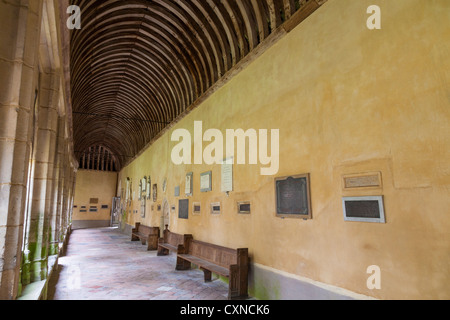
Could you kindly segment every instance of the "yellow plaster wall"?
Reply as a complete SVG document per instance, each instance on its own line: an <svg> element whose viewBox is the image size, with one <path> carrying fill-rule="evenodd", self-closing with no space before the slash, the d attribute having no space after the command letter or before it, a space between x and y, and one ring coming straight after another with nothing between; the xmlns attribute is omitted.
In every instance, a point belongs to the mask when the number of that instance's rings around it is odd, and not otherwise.
<svg viewBox="0 0 450 320"><path fill-rule="evenodd" d="M77 208L73 208L73 221L110 221L111 217L111 210L112 200L116 193L117 178L118 174L114 172L106 172L86 170L78 170L76 180L76 185L74 197L74 204ZM90 212L89 211L90 206L96 206L98 209L98 213ZM90 198L98 198L99 200L98 204L90 204ZM87 213L80 212L82 206L86 206ZM102 205L107 205L108 209L102 209Z"/></svg>
<svg viewBox="0 0 450 320"><path fill-rule="evenodd" d="M446 0L425 1L421 0L371 1L329 0L326 4L186 117L120 173L122 187L126 185L125 179L131 176L136 194L140 177L151 175L153 183L158 183L158 205L166 201L177 210L171 213L170 228L178 233L192 233L197 239L231 247L248 247L255 263L369 296L384 299L450 299L450 199L449 195L450 121L450 2ZM173 130L181 128L189 130L193 136L194 121L203 121L204 130L211 128L225 129L280 129L280 177L307 173L311 174L313 219L309 221L276 218L275 213L274 177L260 176L260 166L234 166L234 190L229 197L220 192L220 167L202 165L176 166L171 163L170 154L176 143L169 142ZM342 196L384 195L387 224L344 222L342 210ZM191 207L189 220L178 220L178 198L174 198L174 188L179 185L183 196L185 174L194 171L194 194L189 203L201 202L203 213L193 217ZM382 172L383 187L375 190L347 192L342 189L342 174ZM128 211L126 222L131 225L138 221L155 226L161 226L160 212L148 210L145 220L131 210L139 210L140 204L136 197ZM366 28L367 6L378 4L382 11L382 30L370 31ZM381 267L382 290L369 290L366 285L369 275L365 272L371 264ZM200 193L200 173L213 170L213 192ZM237 215L235 202L248 200L252 203L252 215ZM222 201L223 215L213 217L208 213L209 203ZM166 177L168 182L167 191L163 194L161 186Z"/></svg>

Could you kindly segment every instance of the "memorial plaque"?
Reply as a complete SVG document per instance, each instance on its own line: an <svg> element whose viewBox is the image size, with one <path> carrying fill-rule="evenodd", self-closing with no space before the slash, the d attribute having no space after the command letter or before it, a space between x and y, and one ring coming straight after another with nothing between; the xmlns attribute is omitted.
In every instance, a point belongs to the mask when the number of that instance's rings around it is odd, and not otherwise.
<svg viewBox="0 0 450 320"><path fill-rule="evenodd" d="M312 217L310 195L310 182L309 174L305 175L302 175L284 178L280 178L276 179L276 208L277 216L283 218L294 218L311 219Z"/></svg>
<svg viewBox="0 0 450 320"><path fill-rule="evenodd" d="M379 172L377 173L373 173L354 175L348 175L343 177L344 183L344 189L368 188L379 188L382 186L381 179L381 173Z"/></svg>
<svg viewBox="0 0 450 320"><path fill-rule="evenodd" d="M174 196L176 197L179 197L180 195L180 186L178 186L176 187L175 188Z"/></svg>
<svg viewBox="0 0 450 320"><path fill-rule="evenodd" d="M238 208L238 213L241 214L250 214L251 212L251 203L249 202L238 202L237 206Z"/></svg>
<svg viewBox="0 0 450 320"><path fill-rule="evenodd" d="M233 191L233 158L229 158L231 159L225 159L222 164L221 169L221 191L224 192L228 193Z"/></svg>
<svg viewBox="0 0 450 320"><path fill-rule="evenodd" d="M151 181L151 177L149 176L147 180L147 188L146 186L147 192L146 190L147 194L147 200L151 200L152 196L152 192L151 187L152 183Z"/></svg>
<svg viewBox="0 0 450 320"><path fill-rule="evenodd" d="M192 196L193 196L193 172L186 174L185 183L185 194L187 197Z"/></svg>
<svg viewBox="0 0 450 320"><path fill-rule="evenodd" d="M377 223L385 223L384 206L383 197L379 196L380 197L349 197L343 198L343 205L344 215L345 221L370 222Z"/></svg>
<svg viewBox="0 0 450 320"><path fill-rule="evenodd" d="M154 184L153 187L152 198L153 196L153 202L156 202L157 200L157 184Z"/></svg>
<svg viewBox="0 0 450 320"><path fill-rule="evenodd" d="M211 214L217 215L221 214L221 203L219 202L215 203L211 203Z"/></svg>
<svg viewBox="0 0 450 320"><path fill-rule="evenodd" d="M208 192L212 191L212 172L210 171L201 174L201 181L200 179L201 187L201 192Z"/></svg>
<svg viewBox="0 0 450 320"><path fill-rule="evenodd" d="M189 215L189 200L187 199L183 200L179 200L179 219L188 219Z"/></svg>
<svg viewBox="0 0 450 320"><path fill-rule="evenodd" d="M193 214L196 215L200 215L201 213L201 203L194 203L193 206Z"/></svg>

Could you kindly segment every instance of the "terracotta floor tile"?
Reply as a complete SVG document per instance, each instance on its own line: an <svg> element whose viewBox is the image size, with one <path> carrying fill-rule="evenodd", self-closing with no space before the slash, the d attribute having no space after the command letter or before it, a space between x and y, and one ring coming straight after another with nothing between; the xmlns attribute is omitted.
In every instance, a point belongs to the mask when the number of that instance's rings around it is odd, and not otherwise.
<svg viewBox="0 0 450 320"><path fill-rule="evenodd" d="M228 285L218 280L205 284L203 280L203 274L200 270L180 271L175 271L176 259L174 254L163 257L157 257L156 251L149 251L139 242L131 242L129 237L120 233L117 229L106 228L102 229L74 230L71 234L67 250L67 255L59 258L59 266L49 284L49 300L170 300L174 299L189 300L226 300L228 292Z"/></svg>

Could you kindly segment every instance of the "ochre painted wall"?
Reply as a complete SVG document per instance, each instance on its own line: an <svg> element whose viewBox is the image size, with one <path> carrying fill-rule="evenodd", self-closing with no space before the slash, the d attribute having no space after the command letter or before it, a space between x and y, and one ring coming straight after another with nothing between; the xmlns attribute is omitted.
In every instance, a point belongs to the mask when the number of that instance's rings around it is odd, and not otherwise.
<svg viewBox="0 0 450 320"><path fill-rule="evenodd" d="M118 174L114 172L108 172L85 170L79 170L76 179L76 186L74 198L74 206L77 206L73 210L73 221L110 221L111 217L111 210L112 200L116 192ZM90 204L90 198L99 199L98 204ZM90 212L90 207L92 206L97 207L98 212ZM103 204L104 205L109 207L106 209L102 209ZM82 210L86 210L88 212L79 212ZM83 205L87 209L82 209Z"/></svg>
<svg viewBox="0 0 450 320"><path fill-rule="evenodd" d="M358 0L329 0L325 5L214 94L157 141L120 173L121 187L125 188L127 176L133 179L134 200L127 209L126 223L133 226L136 221L155 226L161 226L160 212L150 210L149 200L146 219L140 219L137 192L140 178L149 175L158 186L158 204L168 203L177 207L170 217L170 228L175 232L193 234L197 239L235 248L248 247L254 263L380 299L450 299L450 199L449 195L450 125L450 2L446 0L425 1L421 0ZM193 136L194 121L203 121L204 130L215 127L225 133L225 129L280 129L280 169L276 177L310 173L313 220L279 219L275 214L274 176L260 176L260 165L234 165L234 191L228 196L220 191L220 166L194 165L173 165L170 158L171 150L177 143L170 141L173 129L188 129ZM384 195L387 224L378 224L343 221L342 196ZM379 189L349 192L342 189L342 175L381 171L383 184ZM191 207L188 220L178 220L178 200L184 198L184 176L194 171L194 194L189 203L202 202L201 216L193 216ZM371 31L366 28L367 8L374 3L382 9L382 29ZM367 268L373 264L381 267L382 290L367 289ZM213 192L200 193L200 173L213 171ZM252 214L237 215L236 201L252 202ZM210 202L222 201L223 212L219 217L208 214ZM181 198L174 197L175 186L181 186ZM167 191L162 193L163 180L167 178Z"/></svg>

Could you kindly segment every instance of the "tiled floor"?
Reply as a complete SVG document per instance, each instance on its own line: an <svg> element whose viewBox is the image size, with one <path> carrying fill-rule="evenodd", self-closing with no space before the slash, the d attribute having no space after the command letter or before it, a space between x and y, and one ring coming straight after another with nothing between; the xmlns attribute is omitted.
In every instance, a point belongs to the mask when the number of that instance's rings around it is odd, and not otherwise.
<svg viewBox="0 0 450 320"><path fill-rule="evenodd" d="M226 300L228 293L228 285L219 280L208 283L203 282L203 274L200 270L180 271L175 270L175 255L157 257L156 252L148 252L147 247L138 242L131 242L129 237L120 233L115 229L100 229L78 230L72 232L70 238L66 256L60 257L58 270L49 283L49 300Z"/></svg>

